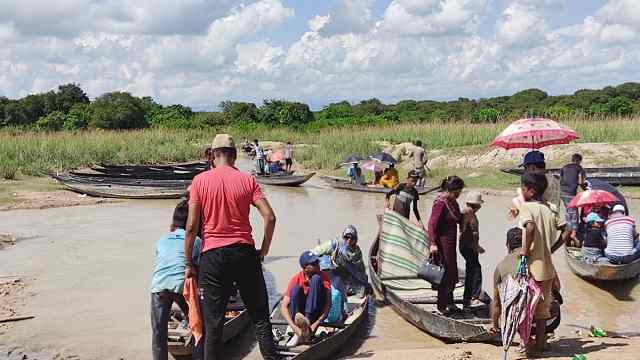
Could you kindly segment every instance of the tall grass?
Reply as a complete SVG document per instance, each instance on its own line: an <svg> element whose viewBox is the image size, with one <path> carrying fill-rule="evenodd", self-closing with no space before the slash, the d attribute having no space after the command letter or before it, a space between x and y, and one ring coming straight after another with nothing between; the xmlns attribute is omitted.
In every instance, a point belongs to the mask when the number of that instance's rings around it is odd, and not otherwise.
<svg viewBox="0 0 640 360"><path fill-rule="evenodd" d="M5 130L0 132L0 178L15 178L18 174L37 175L45 172L68 169L101 163L124 163L151 164L186 161L200 158L204 149L216 133L216 129L202 130L176 130L149 129L133 131L101 131L46 133ZM264 140L285 141L314 145L297 152L296 158L308 167L330 169L341 159L352 153L364 155L379 149L378 141L398 143L420 139L427 149L443 149L474 145L487 145L505 127L506 123L488 124L455 123L403 124L380 126L361 126L332 128L310 131L258 126L233 127L222 130L232 133L238 141L256 138ZM602 142L615 143L640 140L640 117L602 120L577 118L566 119L562 122L577 131L580 136L580 142Z"/></svg>

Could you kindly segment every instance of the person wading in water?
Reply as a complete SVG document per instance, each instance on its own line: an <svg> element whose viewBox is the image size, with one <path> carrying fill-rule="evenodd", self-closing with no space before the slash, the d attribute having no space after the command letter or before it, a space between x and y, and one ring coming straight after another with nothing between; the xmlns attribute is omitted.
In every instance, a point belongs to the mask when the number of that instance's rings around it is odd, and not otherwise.
<svg viewBox="0 0 640 360"><path fill-rule="evenodd" d="M278 359L269 318L268 294L260 261L268 254L276 222L276 218L270 205L253 176L241 172L234 167L237 154L233 138L226 134L217 134L211 146L215 168L195 176L190 188L189 213L185 241L185 258L191 260L194 241L202 218L204 223L202 252L199 269L199 284L202 292L203 306L203 316L206 330L204 355L206 360L222 359L222 334L227 304L235 281L238 285L242 299L255 326L256 336L262 355L265 359ZM249 218L251 204L257 208L264 221L264 236L260 250L256 249ZM196 276L193 265L187 260L186 277Z"/></svg>

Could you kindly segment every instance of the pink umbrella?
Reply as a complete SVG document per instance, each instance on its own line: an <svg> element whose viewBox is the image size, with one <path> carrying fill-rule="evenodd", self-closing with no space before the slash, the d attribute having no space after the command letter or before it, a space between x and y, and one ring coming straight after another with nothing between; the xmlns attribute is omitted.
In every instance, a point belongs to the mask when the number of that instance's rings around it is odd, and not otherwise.
<svg viewBox="0 0 640 360"><path fill-rule="evenodd" d="M366 170L373 172L379 172L383 170L382 164L380 162L373 160L370 160L366 161L361 164L361 169Z"/></svg>
<svg viewBox="0 0 640 360"><path fill-rule="evenodd" d="M602 190L589 190L581 193L575 196L566 207L570 208L589 207L600 206L606 204L611 204L619 202L619 199L614 195L609 192Z"/></svg>
<svg viewBox="0 0 640 360"><path fill-rule="evenodd" d="M551 119L541 118L535 118L519 119L511 124L496 137L491 144L492 146L501 147L505 149L520 148L538 149L546 146L560 144L566 144L578 138L577 133L565 126Z"/></svg>

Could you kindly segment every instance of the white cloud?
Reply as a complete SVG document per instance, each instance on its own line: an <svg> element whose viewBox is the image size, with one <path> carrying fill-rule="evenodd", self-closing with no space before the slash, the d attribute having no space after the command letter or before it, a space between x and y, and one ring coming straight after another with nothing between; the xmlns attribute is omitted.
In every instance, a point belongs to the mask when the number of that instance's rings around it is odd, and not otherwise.
<svg viewBox="0 0 640 360"><path fill-rule="evenodd" d="M385 11L383 20L380 25L381 29L388 32L401 35L425 35L430 36L457 35L473 32L477 27L481 17L486 9L487 5L487 0L426 0L422 1L414 0L393 0Z"/></svg>
<svg viewBox="0 0 640 360"><path fill-rule="evenodd" d="M372 10L373 0L338 0L330 13L325 17L318 17L314 18L315 23L311 24L313 30L324 36L328 36L351 33L360 33L367 32L372 26Z"/></svg>
<svg viewBox="0 0 640 360"><path fill-rule="evenodd" d="M531 47L540 44L545 38L545 34L548 29L548 25L543 14L538 9L536 6L521 2L514 2L507 7L502 13L497 25L496 36L501 43L507 46L520 46Z"/></svg>

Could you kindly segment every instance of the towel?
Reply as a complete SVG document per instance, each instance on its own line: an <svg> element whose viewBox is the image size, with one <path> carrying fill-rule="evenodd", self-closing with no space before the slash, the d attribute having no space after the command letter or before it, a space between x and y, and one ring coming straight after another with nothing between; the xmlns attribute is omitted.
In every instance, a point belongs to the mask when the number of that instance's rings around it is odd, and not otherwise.
<svg viewBox="0 0 640 360"><path fill-rule="evenodd" d="M384 214L383 218L382 231L378 256L379 268L379 273L381 277L402 276L417 276L418 269L428 259L428 240L427 235L424 230L420 227L396 212L392 210L387 209ZM385 282L386 285L391 286L396 289L414 290L423 289L431 289L431 285L427 282L420 279L414 280L396 280Z"/></svg>
<svg viewBox="0 0 640 360"><path fill-rule="evenodd" d="M188 314L189 326L191 332L195 339L195 345L199 342L203 335L203 321L200 309L200 302L198 296L198 290L197 281L193 277L185 279L183 294L189 308Z"/></svg>

